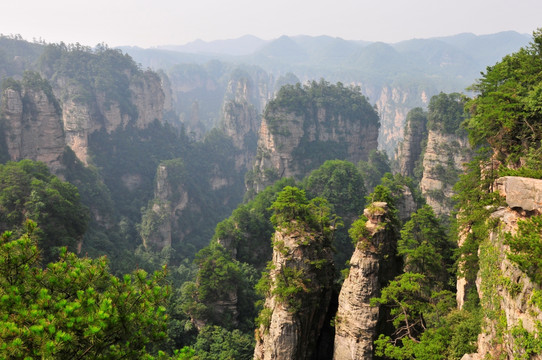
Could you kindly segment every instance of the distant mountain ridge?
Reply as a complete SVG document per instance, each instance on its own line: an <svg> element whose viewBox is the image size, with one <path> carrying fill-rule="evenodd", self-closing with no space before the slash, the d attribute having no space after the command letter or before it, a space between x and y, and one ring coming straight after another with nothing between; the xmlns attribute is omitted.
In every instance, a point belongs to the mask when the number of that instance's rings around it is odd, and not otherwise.
<svg viewBox="0 0 542 360"><path fill-rule="evenodd" d="M316 56L319 52L314 49L335 50L342 54L351 52L355 49L359 49L378 42L359 40L346 40L339 37L333 37L325 35L319 36L310 36L306 35L290 36L284 35L276 39L266 40L248 34L237 38L206 41L200 39L181 45L164 45L146 49L135 47L135 49L151 51L155 50L177 52L188 54L236 56L246 56L261 52L266 53L271 49L280 49L290 39L311 56ZM517 43L527 44L530 38L530 34L523 34L513 31L504 31L498 33L483 35L476 35L472 33L463 33L442 37L418 38L387 44L402 52L409 51L412 47L416 48L420 44L433 44L437 41L445 43L461 51L471 54L480 62L486 62L502 54L502 50L508 48L513 51L517 49ZM483 53L489 53L486 57L479 55L481 49ZM131 47L120 46L119 49L128 49Z"/></svg>
<svg viewBox="0 0 542 360"><path fill-rule="evenodd" d="M186 100L186 89L192 89L192 96L181 111L185 118L196 118L191 114L200 114L207 127L212 127L219 119L220 98L218 89L226 83L229 72L236 68L245 69L258 69L266 73L260 80L252 79L262 92L258 97L263 105L279 88L275 81L290 72L302 83L323 78L327 81L359 86L362 92L378 109L381 120L379 148L384 149L391 155L402 135L406 113L414 107L425 107L430 97L441 92L462 92L475 81L486 68L501 60L503 56L515 52L529 43L530 36L511 31L486 35L464 33L451 36L408 40L392 44L344 39L328 36L282 36L274 40L266 41L249 35L234 39L208 42L198 41L184 45L150 49L130 48L120 48L144 67L163 70L172 80L172 86L179 89L177 97ZM212 100L212 110L208 102Z"/></svg>
<svg viewBox="0 0 542 360"><path fill-rule="evenodd" d="M268 42L252 35L245 35L235 39L216 40L207 42L200 39L193 41L183 45L168 45L155 47L156 49L163 50L168 50L180 52L208 54L219 54L237 56L248 55L256 51Z"/></svg>
<svg viewBox="0 0 542 360"><path fill-rule="evenodd" d="M367 77L374 79L387 80L407 77L443 77L444 83L456 82L452 86L454 90L469 85L485 67L495 63L505 55L511 53L528 44L531 36L511 31L485 35L477 35L470 33L463 33L451 36L422 39L413 39L391 44L387 43L345 39L328 36L284 36L268 41L248 34L236 39L219 40L207 42L199 40L183 45L172 45L146 49L130 47L118 47L130 55L145 67L160 68L165 69L179 63L197 63L202 64L214 59L233 63L256 65L269 72L282 74L293 71L301 80L324 78L331 81L358 82L366 81ZM450 91L446 87L442 91Z"/></svg>

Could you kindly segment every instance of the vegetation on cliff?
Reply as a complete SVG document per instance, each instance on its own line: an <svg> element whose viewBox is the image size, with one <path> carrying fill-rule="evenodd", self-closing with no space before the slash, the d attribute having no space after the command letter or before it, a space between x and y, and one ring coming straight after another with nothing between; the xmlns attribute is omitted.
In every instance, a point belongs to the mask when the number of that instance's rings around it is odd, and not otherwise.
<svg viewBox="0 0 542 360"><path fill-rule="evenodd" d="M280 127L280 119L277 119L271 115L276 112L290 112L299 115L314 116L316 108L323 108L328 112L328 116L341 117L352 121L361 119L364 123L378 125L380 121L375 110L361 93L360 88L354 87L346 87L340 82L334 85L321 79L319 82L313 81L306 85L302 85L298 83L295 85L286 85L281 88L274 99L269 102L263 115L270 123L271 131L278 131Z"/></svg>
<svg viewBox="0 0 542 360"><path fill-rule="evenodd" d="M109 273L106 258L97 259L81 258L61 247L59 254L61 259L50 263L44 269L40 264L41 256L36 239L39 235L39 228L30 219L26 224L26 229L18 239L12 231L5 231L0 240L0 340L0 357L18 359L37 357L64 359L91 357L99 359L120 358L124 357L154 359L147 351L147 345L165 338L166 314L165 304L169 294L169 287L164 285L165 271L156 273L150 278L142 269L119 279Z"/></svg>
<svg viewBox="0 0 542 360"><path fill-rule="evenodd" d="M43 225L33 233L42 249L42 258L45 264L55 258L59 246L68 246L71 251L75 251L87 228L89 217L88 209L81 204L77 188L72 184L62 181L50 173L45 164L28 160L24 160L17 163L9 162L0 166L0 231L13 230L17 237L24 232L27 218Z"/></svg>
<svg viewBox="0 0 542 360"><path fill-rule="evenodd" d="M472 143L480 145L488 144L492 147L498 160L510 166L517 167L521 165L521 160L539 149L542 136L542 30L538 29L533 35L533 40L530 45L513 54L505 56L502 60L493 66L488 67L482 77L471 87L478 95L466 104L473 116L466 123Z"/></svg>
<svg viewBox="0 0 542 360"><path fill-rule="evenodd" d="M302 182L284 178L242 204L214 228L242 198L243 175L235 171L233 142L216 129L196 143L189 135L157 120L142 129L130 124L111 131L99 130L89 137L89 166L84 166L70 149L64 151L62 176L80 189L51 175L43 164L25 161L0 165L0 230L4 232L0 251L2 291L0 306L2 351L11 356L46 356L68 358L95 353L97 357L168 358L177 349L176 358L217 359L224 358L251 359L254 343L252 332L256 324L268 329L274 310L263 306L262 296L272 297L291 313L310 312L316 301L306 299L323 289L317 282L339 284L341 280L330 265L332 241L336 249L335 258L339 269L353 248L346 234L349 228L354 239L363 238L366 218L358 219L366 201L387 201L391 215L399 213L399 200L409 191L418 210L404 221L398 246L403 265L402 274L390 282L372 302L389 310L389 327L384 326L376 343L377 355L395 359L423 358L456 359L475 350L475 339L480 330L481 311L473 285L480 268L484 274L495 263L482 243L490 231L487 217L499 200L490 190L497 175L520 174L542 178L541 72L542 34L539 30L530 46L492 66L473 88L479 95L466 103L472 117L466 118L462 96L442 93L430 99L428 112L416 108L409 116L412 122L427 123L428 129L463 136L462 121L476 146L489 145L493 148L474 160L458 184L458 229L451 232L421 200L410 179L389 174L389 160L376 150L356 166L346 161L325 159L346 158L347 147L344 141L311 141L307 135L291 155L305 173L315 168ZM122 114L137 117L129 88L143 72L130 57L104 46L91 49L75 45L44 45L38 73L27 73L22 81L7 80L2 87L20 91L21 86L39 88L56 101L49 80L61 89L65 84L76 88L75 103L93 104L97 93L118 104ZM271 132L287 138L290 134L282 123L281 111L312 118L318 115L379 126L378 114L357 88L322 81L302 85L285 85L265 111ZM540 286L540 263L532 254L540 252L540 218L520 222L518 234L506 237L511 250L508 258ZM160 250L140 247L140 237L150 238L162 221L154 205L179 202L187 192L187 208L170 208L166 218L177 221L172 227L171 245ZM446 186L451 186L460 176L451 159L461 150L456 144L443 146L448 161L430 170ZM108 253L114 274L136 267L152 270L168 264L170 273L159 272L151 279L141 270L120 279L110 275L106 259L78 258L64 248L77 249L92 256ZM453 278L459 273L471 286L462 310L455 310ZM517 326L510 333L533 354L538 345L536 334ZM159 198L153 176L160 165L167 169L168 199ZM179 76L201 76L205 83L212 72L224 77L223 63L209 63L204 73L181 72ZM297 247L308 254L296 264L292 248L273 233L292 234ZM287 266L265 265L273 251L284 258ZM504 277L495 280L517 293L519 285ZM449 236L465 235L457 255ZM332 129L325 123L315 127L317 136ZM232 80L251 75L244 70L232 73ZM28 46L28 56L37 58L36 47ZM14 61L0 67L16 72ZM3 145L0 140L0 160L6 161ZM394 219L391 224L399 230L400 220ZM154 350L168 348L169 356ZM541 303L539 291L532 301ZM221 89L214 93L217 105ZM367 190L374 192L364 201Z"/></svg>
<svg viewBox="0 0 542 360"><path fill-rule="evenodd" d="M460 359L464 354L475 350L475 344L479 330L479 316L476 309L471 308L460 311L456 310L454 287L451 283L453 278L453 245L445 228L435 215L430 207L426 205L417 211L407 223L403 226L398 244L398 253L403 259L403 273L397 277L382 289L382 295L371 300L373 304L390 308L390 320L393 325L393 330L390 334L382 333L375 342L376 347L375 352L377 356L393 359L409 359L413 358L434 359Z"/></svg>
<svg viewBox="0 0 542 360"><path fill-rule="evenodd" d="M266 298L257 320L255 359L271 359L277 342L285 343L285 347L279 351L288 358L311 358L316 352L319 337L331 298L334 278L333 263L331 250L334 230L339 224L338 219L331 212L326 200L318 197L307 201L305 191L287 185L277 196L276 200L271 206L273 213L271 220L275 226L275 233L273 239L273 260L269 262L267 268L257 286L258 291ZM283 325L290 329L299 329L291 333L282 331Z"/></svg>
<svg viewBox="0 0 542 360"><path fill-rule="evenodd" d="M541 122L540 111L540 72L542 68L541 56L542 33L539 29L534 33L533 42L518 52L505 57L498 63L487 68L481 79L471 88L479 94L466 103L471 115L465 122L472 143L480 148L478 156L469 164L467 174L462 177L456 186L460 211L457 216L460 240L459 275L466 281L466 290L471 299L478 296L474 288L474 282L480 282L480 288L482 310L487 320L483 323L484 331L491 334L492 346L503 355L507 352L521 359L535 353L537 331L528 331L522 326L511 327L505 316L500 294L509 294L513 297L523 291L521 284L513 282L499 267L504 261L500 236L498 220L489 220L490 215L504 201L494 190L494 180L503 175L540 176L540 130ZM537 279L537 265L533 260L540 241L540 234L537 230L536 217L518 223L519 227L517 235L505 235L511 250L509 258L532 279ZM507 350L498 347L505 342Z"/></svg>
<svg viewBox="0 0 542 360"><path fill-rule="evenodd" d="M129 115L133 119L137 118L137 111L132 103L130 87L131 77L142 73L142 71L130 56L116 49L112 49L103 44L93 49L78 44L72 45L61 44L48 44L44 49L38 61L40 71L54 83L67 81L71 85L77 87L77 96L74 100L81 103L92 105L95 100L96 94L103 94L108 101L118 103L121 113ZM66 100L62 97L68 94L64 93L60 100Z"/></svg>
<svg viewBox="0 0 542 360"><path fill-rule="evenodd" d="M477 269L477 249L481 239L486 238L488 230L486 220L492 208L499 204L499 197L492 192L494 179L502 175L517 175L526 174L535 175L541 171L540 162L536 155L540 150L540 131L533 131L541 125L539 88L542 81L540 77L542 66L542 33L539 29L534 35L531 45L503 58L501 62L489 67L482 77L472 88L479 94L467 103L472 116L465 121L472 143L481 147L478 157L469 164L468 171L457 184L459 206L461 210L458 214L460 230L467 234L462 249L463 259L468 263L463 267L468 279L473 280Z"/></svg>
<svg viewBox="0 0 542 360"><path fill-rule="evenodd" d="M274 99L268 102L263 114L262 137L259 141L254 170L248 176L248 182L256 188L268 185L282 176L291 176L301 179L328 160L338 159L356 162L367 159L370 151L375 150L380 123L377 111L361 93L358 87L346 87L340 83L333 85L323 80L319 82L313 81L305 85L300 84L283 86Z"/></svg>

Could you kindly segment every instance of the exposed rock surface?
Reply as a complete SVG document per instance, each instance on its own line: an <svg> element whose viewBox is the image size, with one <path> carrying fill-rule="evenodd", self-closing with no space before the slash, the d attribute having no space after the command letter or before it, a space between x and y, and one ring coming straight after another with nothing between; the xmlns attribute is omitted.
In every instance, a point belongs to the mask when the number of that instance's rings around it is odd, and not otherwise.
<svg viewBox="0 0 542 360"><path fill-rule="evenodd" d="M511 250L504 242L504 233L510 233L515 234L518 228L518 221L524 220L531 216L542 213L534 200L542 196L542 180L529 179L518 177L507 177L498 179L497 183L500 191L504 190L508 207L500 207L490 217L498 220L499 226L491 231L488 238L481 243L479 252L480 264L476 284L482 307L488 316L484 319L482 332L478 338L478 353L464 355L463 360L473 359L499 358L514 359L519 358L542 359L542 355L534 353L526 357L525 350L528 336L539 337L539 325L542 320L542 310L538 307L535 299L536 293L540 294L540 286L532 282L506 255ZM523 209L520 204L527 206Z"/></svg>
<svg viewBox="0 0 542 360"><path fill-rule="evenodd" d="M427 137L427 131L426 127L427 119L423 119L423 113L418 116L414 113L415 109L409 113L405 127L403 140L399 144L396 150L397 170L401 175L413 178L415 177L414 170L422 154Z"/></svg>
<svg viewBox="0 0 542 360"><path fill-rule="evenodd" d="M167 246L171 246L173 233L176 230L178 217L186 209L188 202L188 195L186 191L180 187L173 189L168 178L168 166L161 163L157 169L155 191L155 195L152 206L148 209L142 220L144 225L146 225L153 230L141 233L144 246L151 249L160 250ZM175 201L173 203L173 193L176 192Z"/></svg>
<svg viewBox="0 0 542 360"><path fill-rule="evenodd" d="M456 281L456 300L458 309L462 309L464 305L467 300L467 296L469 291L472 287L476 286L472 280L468 281L465 277L461 275L461 268L462 270L465 263L461 261L457 264L459 269ZM467 238L467 236L471 230L470 228L466 228L461 230L458 234L458 238L457 242L458 244L458 248L461 248L465 242Z"/></svg>
<svg viewBox="0 0 542 360"><path fill-rule="evenodd" d="M395 259L396 245L397 239L388 223L387 214L387 203L374 203L363 212L368 219L366 225L367 235L357 243L354 253L350 261L350 271L342 286L339 298L339 305L335 321L336 331L333 360L373 359L373 344L377 331L377 325L381 316L381 311L379 307L370 305L370 299L379 296L381 288L397 274Z"/></svg>
<svg viewBox="0 0 542 360"><path fill-rule="evenodd" d="M257 193L278 178L285 177L303 178L311 170L319 166L326 160L341 157L356 164L361 160L367 160L370 151L377 148L378 125L373 123L367 123L362 119L351 119L340 116L335 116L323 107L317 107L312 115L299 115L293 112L287 112L281 109L269 113L262 120L259 132L256 162L254 167L255 179L253 186ZM278 128L270 123L280 118Z"/></svg>
<svg viewBox="0 0 542 360"><path fill-rule="evenodd" d="M427 144L423 159L423 176L420 182L420 189L427 202L438 216L449 215L453 208L452 197L454 195L453 186L457 182L459 175L464 172L463 166L472 159L472 152L466 135L460 136L453 134L447 134L437 130L430 130L428 133Z"/></svg>
<svg viewBox="0 0 542 360"><path fill-rule="evenodd" d="M280 228L274 233L273 267L269 274L271 284L270 295L265 299L264 311L269 312L268 324L262 324L256 331L256 343L254 359L271 360L299 360L312 359L315 354L318 339L325 320L332 293L333 275L333 269L332 250L322 235L306 228L294 221L290 229ZM298 293L288 295L286 299L281 299L275 292L279 281L286 282L286 286L298 286Z"/></svg>
<svg viewBox="0 0 542 360"><path fill-rule="evenodd" d="M123 128L130 122L140 128L144 128L155 120L162 121L163 117L165 98L160 79L155 73L149 71L131 75L129 88L130 100L134 107L135 111L128 113L121 110L120 104L106 97L105 93L99 92L89 95L87 94L88 90L77 86L73 86L69 78L59 78L55 80L54 89L57 97L62 100L63 111L62 116L66 138L66 144L71 147L77 156L83 163L87 165L88 147L88 141L89 135L96 131L103 129L109 133L119 128ZM84 97L87 101L80 101Z"/></svg>
<svg viewBox="0 0 542 360"><path fill-rule="evenodd" d="M21 89L6 88L2 94L2 113L5 123L5 139L9 156L12 161L18 161L24 159L30 159L46 163L53 173L57 173L61 166L60 159L65 147L65 140L61 117L61 109L52 94L48 94L42 89L22 86Z"/></svg>
<svg viewBox="0 0 542 360"><path fill-rule="evenodd" d="M542 212L542 180L522 177L506 176L507 177L502 177L496 180L497 190L500 194L500 195L505 197L507 203L510 208L520 208L526 211L530 211L537 210L538 212Z"/></svg>
<svg viewBox="0 0 542 360"><path fill-rule="evenodd" d="M405 129L405 123L408 112L415 107L421 106L425 107L434 93L427 89L421 87L417 89L411 88L407 88L403 86L385 85L380 86L364 84L359 84L363 93L367 95L371 102L374 101L378 109L381 121L380 133L378 139L379 148L385 150L391 158L397 145L403 138L403 132Z"/></svg>
<svg viewBox="0 0 542 360"><path fill-rule="evenodd" d="M238 151L236 155L236 169L246 171L252 166L256 150L258 132L260 125L260 117L255 106L250 101L253 91L252 86L252 82L246 78L242 78L235 82L231 81L228 87L231 93L230 99L225 102L223 107L222 124L222 128L225 134L232 139L234 145Z"/></svg>
<svg viewBox="0 0 542 360"><path fill-rule="evenodd" d="M396 205L398 212L398 217L402 224L409 220L412 214L418 210L418 205L411 190L408 186L401 186L401 193L397 197L397 201Z"/></svg>

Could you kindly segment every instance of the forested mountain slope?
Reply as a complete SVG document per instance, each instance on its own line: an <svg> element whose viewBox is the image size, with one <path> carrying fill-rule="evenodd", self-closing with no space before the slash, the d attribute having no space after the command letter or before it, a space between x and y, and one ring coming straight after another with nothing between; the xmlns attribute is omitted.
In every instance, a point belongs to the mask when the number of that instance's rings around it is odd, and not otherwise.
<svg viewBox="0 0 542 360"><path fill-rule="evenodd" d="M3 81L0 120L0 210L1 248L0 355L68 357L87 355L157 359L283 358L288 359L361 358L416 359L540 358L540 209L542 118L542 32L537 31L531 44L488 68L471 88L475 96L466 99L454 93L427 97L428 110L411 110L402 153L409 154L399 167L404 174L391 174L386 154L375 150L380 116L359 88L321 81L282 87L273 99L266 73L259 69L231 72L210 66L224 77L216 84L202 75L199 83L219 90L215 100L221 115L208 123L220 125L208 132L188 134L173 100L168 75L142 70L129 56L103 46L91 50L77 45L30 44L19 39L1 39L22 52L17 62L8 46L2 74L13 77ZM384 72L390 66L408 67L397 54L411 46L424 48L418 42L408 45L365 44L369 51L357 54L364 65L375 64L379 54L387 54L390 63L378 64ZM316 49L287 38L272 46L287 46L292 61L302 63L316 54ZM445 200L423 186L436 174ZM467 159L466 131L476 155L465 168L460 167ZM430 58L439 64L451 44L446 43ZM252 157L259 171L243 178ZM388 93L403 104L409 104L399 91ZM451 211L449 196L453 191L458 213ZM245 180L259 188L245 194ZM276 83L295 81L292 73ZM327 42L352 50L351 44ZM458 43L471 46L466 36Z"/></svg>
<svg viewBox="0 0 542 360"><path fill-rule="evenodd" d="M219 84L229 72L228 68L240 68L253 74L254 65L267 75L252 76L254 83L269 93L266 97L262 91L261 100L267 101L280 89L279 78L288 73L293 73L303 82L324 79L333 83L338 82L360 86L363 94L368 97L371 104L376 104L381 118L379 147L392 155L397 144L403 137L402 133L408 111L417 106L426 107L431 96L443 92L461 92L472 83L485 67L498 61L505 55L518 49L528 43L530 37L514 32L503 32L498 34L486 35L461 34L441 38L417 39L391 44L347 40L325 36L300 36L292 37L284 36L262 44L251 54L241 56L221 55L221 43L207 44L207 51L197 47L179 47L176 52L154 49L144 49L122 48L138 62L156 69L163 69L172 80L172 86L181 100L180 89L188 100L186 90L195 83L191 76L185 77L176 75L196 72L203 75L200 79L206 79L198 89L198 95L178 109L185 121L193 117L192 106L198 107L200 115L218 110L217 96L223 93L223 85ZM230 41L242 47L243 38ZM195 65L179 65L175 64L199 64ZM202 117L203 122L209 121Z"/></svg>

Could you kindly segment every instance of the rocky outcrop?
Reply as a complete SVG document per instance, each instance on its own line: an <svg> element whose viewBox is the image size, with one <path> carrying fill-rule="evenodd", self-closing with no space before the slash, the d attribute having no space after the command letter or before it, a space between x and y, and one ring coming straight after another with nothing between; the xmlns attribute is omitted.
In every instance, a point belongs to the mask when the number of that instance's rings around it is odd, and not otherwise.
<svg viewBox="0 0 542 360"><path fill-rule="evenodd" d="M22 84L18 87L7 87L2 94L2 116L4 120L5 140L9 156L12 161L18 161L24 159L30 159L46 163L52 172L57 174L61 167L61 158L65 145L65 140L61 117L61 110L48 85L44 80L38 79L34 85L41 84L40 86L33 86Z"/></svg>
<svg viewBox="0 0 542 360"><path fill-rule="evenodd" d="M300 179L329 159L339 159L351 161L356 164L361 160L367 160L370 151L377 148L378 131L379 127L376 114L369 111L358 117L350 117L332 110L325 106L316 104L306 104L303 112L274 106L266 111L262 120L259 132L256 160L253 170L254 174L252 187L257 193L280 177L292 177Z"/></svg>
<svg viewBox="0 0 542 360"><path fill-rule="evenodd" d="M402 175L414 178L415 176L414 172L417 162L419 161L424 149L427 138L427 131L426 127L427 123L427 114L420 108L415 108L408 113L404 131L404 137L397 147L395 157L397 166L396 171Z"/></svg>
<svg viewBox="0 0 542 360"><path fill-rule="evenodd" d="M273 76L258 67L243 67L233 68L217 61L213 61L205 65L185 64L175 66L169 70L168 75L171 85L173 105L176 111L180 116L180 121L184 126L188 134L192 135L197 139L202 138L205 132L217 126L223 117L224 105L230 102L238 102L242 98L255 108L256 112L260 113L272 94Z"/></svg>
<svg viewBox="0 0 542 360"><path fill-rule="evenodd" d="M178 223L178 219L188 204L188 193L178 184L173 188L167 171L174 171L179 169L171 169L171 167L182 167L182 164L160 164L157 170L154 199L143 216L140 234L142 238L145 248L159 250L172 245L172 239L174 231L179 236Z"/></svg>
<svg viewBox="0 0 542 360"><path fill-rule="evenodd" d="M378 140L379 148L386 151L391 158L397 146L402 139L408 112L415 107L425 107L434 93L430 90L421 86L417 88L413 86L406 87L387 84L379 86L361 82L360 86L363 93L376 104L381 121L381 126Z"/></svg>
<svg viewBox="0 0 542 360"><path fill-rule="evenodd" d="M66 135L66 144L70 146L80 160L86 165L88 160L88 140L91 133L104 129L108 134L119 128L124 128L129 122L140 128L144 128L155 120L162 121L164 110L165 97L161 84L161 80L155 73L148 71L130 75L129 92L130 96L128 100L133 107L128 111L117 102L107 97L104 92L88 93L89 90L73 84L69 78L59 78L55 80L54 89L58 98L62 99L63 105L62 118Z"/></svg>
<svg viewBox="0 0 542 360"><path fill-rule="evenodd" d="M333 268L332 251L329 243L322 234L308 228L294 220L289 228L278 228L274 235L273 241L274 245L272 261L273 265L269 274L270 289L260 316L260 325L256 332L256 343L254 359L269 360L299 360L312 359L316 354L317 343L325 320L332 293L333 277L334 272Z"/></svg>
<svg viewBox="0 0 542 360"><path fill-rule="evenodd" d="M497 179L495 183L497 190L501 196L505 197L507 205L511 208L518 208L527 211L536 211L542 214L542 181L537 179L521 177L507 176Z"/></svg>
<svg viewBox="0 0 542 360"><path fill-rule="evenodd" d="M224 104L222 114L222 122L221 127L225 134L232 139L233 144L238 151L235 155L235 161L237 170L246 171L252 166L256 150L258 131L260 124L260 118L256 107L251 102L252 95L254 91L252 83L248 78L244 77L235 81L230 81L226 98L228 98Z"/></svg>
<svg viewBox="0 0 542 360"><path fill-rule="evenodd" d="M542 310L537 299L541 292L540 286L529 279L507 255L511 251L505 240L505 233L516 234L519 222L542 213L539 201L542 195L542 180L508 176L496 180L498 191L505 197L507 206L498 208L490 217L499 224L491 230L487 239L483 240L479 250L480 268L476 282L479 297L486 316L484 320L482 332L478 338L478 353L465 355L463 359L479 360L489 358L501 358L514 359L519 358L542 359L542 355L536 352L532 352L529 357L526 351L530 350L526 347L534 345L528 341L540 337L540 323L542 319Z"/></svg>
<svg viewBox="0 0 542 360"><path fill-rule="evenodd" d="M358 241L353 255L350 261L350 269L341 289L338 309L335 320L335 330L334 353L333 360L373 359L373 345L377 332L377 325L382 319L381 309L377 306L371 306L370 299L379 296L382 287L397 274L397 264L395 256L397 239L389 223L386 203L378 202L365 209L364 214L368 219L365 225L366 235Z"/></svg>
<svg viewBox="0 0 542 360"><path fill-rule="evenodd" d="M459 136L455 134L448 134L438 130L429 130L427 138L427 143L423 159L423 176L420 182L420 189L426 200L427 204L431 206L437 216L448 216L453 208L452 196L454 195L453 186L459 179L459 175L463 173L464 169L464 165L472 159L472 151L469 144L467 136Z"/></svg>
<svg viewBox="0 0 542 360"><path fill-rule="evenodd" d="M411 189L407 186L404 185L400 187L398 194L394 194L396 197L396 205L398 213L398 217L402 224L406 223L410 219L412 214L418 210L418 204L417 204Z"/></svg>

